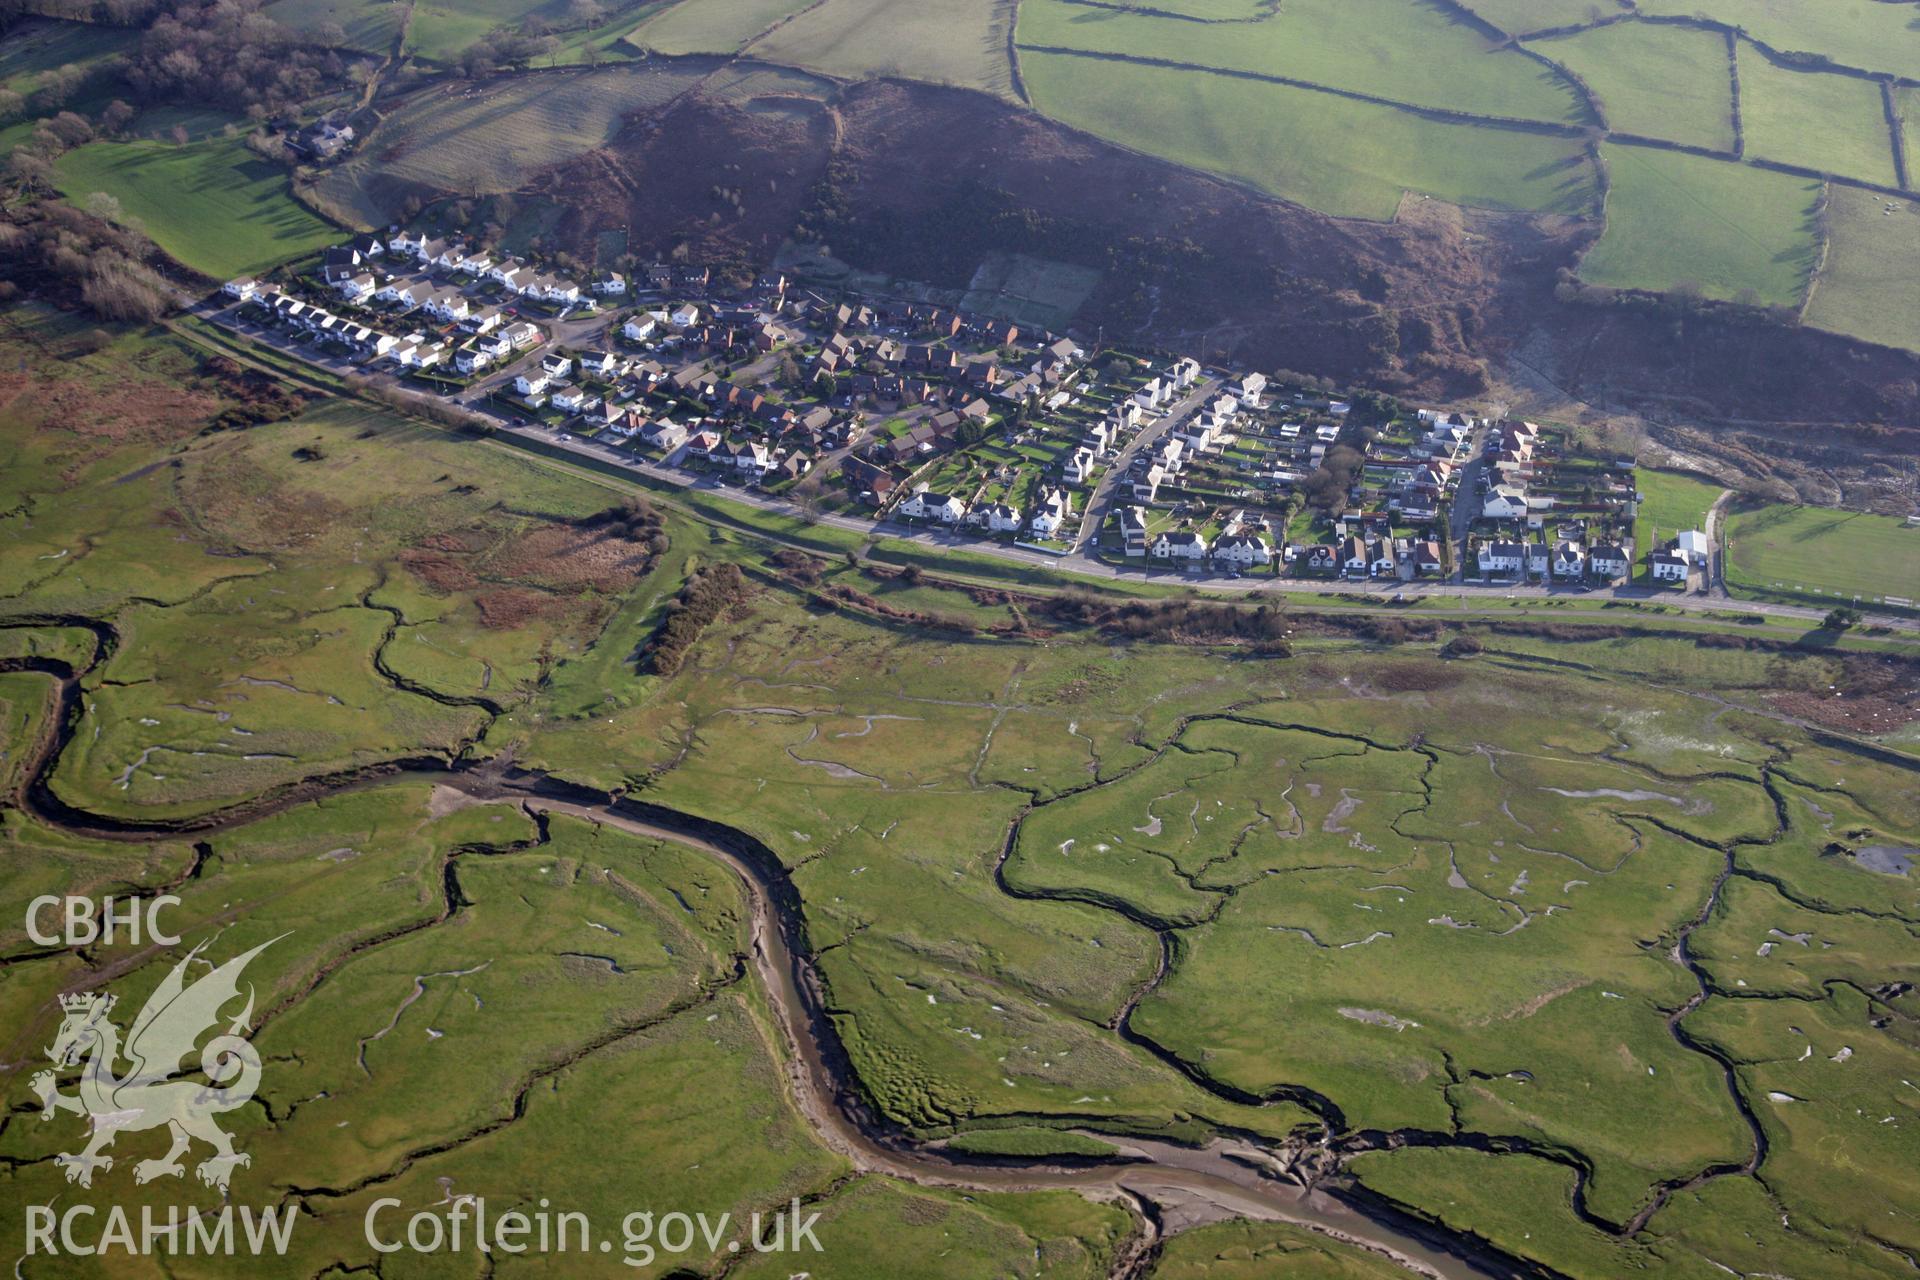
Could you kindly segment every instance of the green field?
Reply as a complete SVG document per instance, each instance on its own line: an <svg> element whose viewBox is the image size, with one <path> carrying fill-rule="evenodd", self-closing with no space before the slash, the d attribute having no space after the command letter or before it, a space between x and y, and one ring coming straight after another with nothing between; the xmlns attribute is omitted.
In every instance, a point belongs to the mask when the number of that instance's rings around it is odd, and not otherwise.
<svg viewBox="0 0 1920 1280"><path fill-rule="evenodd" d="M1818 251L1812 217L1819 190L1816 182L1690 155L1614 145L1603 148L1612 178L1605 233L1579 265L1582 278L1599 285L1659 291L1692 282L1712 298L1735 298L1752 289L1760 302L1797 307L1805 291Z"/></svg>
<svg viewBox="0 0 1920 1280"><path fill-rule="evenodd" d="M742 0L736 3L715 3L711 0L681 0L641 22L626 38L629 44L671 55L736 52L748 40L776 22L806 7L810 0Z"/></svg>
<svg viewBox="0 0 1920 1280"><path fill-rule="evenodd" d="M1727 584L1748 596L1789 599L1796 603L1848 603L1856 596L1869 603L1890 596L1920 602L1920 528L1893 517L1816 507L1770 505L1735 508L1727 525Z"/></svg>
<svg viewBox="0 0 1920 1280"><path fill-rule="evenodd" d="M1643 498L1637 509L1634 530L1636 560L1644 564L1647 554L1681 532L1704 531L1707 512L1722 491L1721 485L1694 476L1642 467L1636 472L1636 484Z"/></svg>
<svg viewBox="0 0 1920 1280"><path fill-rule="evenodd" d="M134 43L134 33L125 29L87 24L30 18L11 28L0 41L0 86L24 95L31 93L45 73L69 66L88 71L106 59L122 52Z"/></svg>
<svg viewBox="0 0 1920 1280"><path fill-rule="evenodd" d="M1878 84L1851 76L1809 73L1781 68L1743 46L1740 55L1742 110L1748 154L1888 186L1896 185L1891 143Z"/></svg>
<svg viewBox="0 0 1920 1280"><path fill-rule="evenodd" d="M371 53L384 54L392 48L400 33L407 9L402 0L269 0L262 10L269 17L297 30L311 31L329 22L338 24L345 33L348 47Z"/></svg>
<svg viewBox="0 0 1920 1280"><path fill-rule="evenodd" d="M1051 46L1153 58L1279 76L1388 99L1476 114L1577 124L1583 118L1570 87L1531 59L1495 48L1471 27L1449 18L1441 8L1392 0L1295 0L1262 21L1238 24L1204 24L1094 8L1067 0L1023 0L1017 33L1022 46Z"/></svg>
<svg viewBox="0 0 1920 1280"><path fill-rule="evenodd" d="M1150 154L1241 179L1274 194L1333 214L1385 220L1391 218L1408 190L1463 204L1576 213L1591 209L1593 178L1576 142L1569 139L1440 123L1388 108L1270 83L1064 55L1028 53L1022 54L1023 73L1036 105L1050 115ZM1223 131L1213 123L1221 119L1261 120L1261 129Z"/></svg>
<svg viewBox="0 0 1920 1280"><path fill-rule="evenodd" d="M1920 78L1920 44L1914 40L1913 16L1905 5L1874 0L1637 0L1636 9L1651 15L1690 17L1700 14L1735 26L1779 51L1823 55L1840 64L1913 79Z"/></svg>
<svg viewBox="0 0 1920 1280"><path fill-rule="evenodd" d="M1718 33L1665 25L1620 22L1571 36L1537 42L1530 47L1577 72L1599 98L1609 126L1614 130L1730 152L1733 146L1732 91L1725 40Z"/></svg>
<svg viewBox="0 0 1920 1280"><path fill-rule="evenodd" d="M1512 34L1520 34L1548 28L1585 23L1600 15L1609 13L1619 0L1540 0L1468 0L1467 8L1495 26Z"/></svg>
<svg viewBox="0 0 1920 1280"><path fill-rule="evenodd" d="M1836 186L1830 192L1828 212L1830 235L1825 262L1805 312L1807 324L1890 346L1920 351L1920 308L1912 304L1920 294L1920 203L1887 199L1874 193Z"/></svg>
<svg viewBox="0 0 1920 1280"><path fill-rule="evenodd" d="M240 138L177 144L151 142L93 142L64 154L55 166L62 193L78 203L94 192L106 192L119 200L124 213L140 219L148 234L172 257L193 270L218 279L265 268L337 241L340 232L293 200L284 169L249 152Z"/></svg>
<svg viewBox="0 0 1920 1280"><path fill-rule="evenodd" d="M1006 50L1012 6L1004 0L828 0L811 6L750 46L754 56L837 77L895 76L977 89L1003 97L1013 97L1012 79Z"/></svg>

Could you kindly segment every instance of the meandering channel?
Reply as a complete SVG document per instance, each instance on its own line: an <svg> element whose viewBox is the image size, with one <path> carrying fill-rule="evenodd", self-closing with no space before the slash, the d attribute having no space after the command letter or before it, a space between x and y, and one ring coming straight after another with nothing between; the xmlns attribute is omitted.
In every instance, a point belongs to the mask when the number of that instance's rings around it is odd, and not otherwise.
<svg viewBox="0 0 1920 1280"><path fill-rule="evenodd" d="M1378 1201L1349 1197L1340 1189L1287 1180L1276 1156L1249 1137L1221 1134L1199 1148L1129 1135L1100 1135L1120 1151L1117 1159L975 1157L920 1143L879 1117L866 1102L843 1044L825 1009L824 989L813 966L800 896L775 853L748 834L718 822L629 797L608 795L545 774L493 763L415 759L307 781L215 814L174 822L128 820L87 813L54 794L48 780L79 723L81 683L118 647L117 629L97 619L35 617L0 624L7 627L77 626L94 634L96 651L82 664L37 659L0 662L0 667L32 670L54 677L58 687L49 726L30 747L16 803L41 823L76 836L124 842L234 830L286 809L331 795L405 781L426 781L457 794L458 803L517 803L537 817L560 814L696 849L730 869L750 904L751 964L788 1045L785 1068L793 1099L823 1145L845 1157L855 1168L928 1186L984 1190L1068 1189L1129 1206L1140 1228L1113 1263L1114 1280L1134 1280L1150 1271L1166 1232L1227 1216L1289 1222L1391 1259L1411 1274L1443 1280L1488 1276L1510 1280L1554 1280L1558 1273L1463 1234L1452 1233Z"/></svg>

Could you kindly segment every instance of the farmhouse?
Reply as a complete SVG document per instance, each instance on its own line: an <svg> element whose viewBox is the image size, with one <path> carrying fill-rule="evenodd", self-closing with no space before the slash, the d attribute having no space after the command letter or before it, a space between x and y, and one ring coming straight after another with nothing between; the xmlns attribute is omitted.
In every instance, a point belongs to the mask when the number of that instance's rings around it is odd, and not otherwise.
<svg viewBox="0 0 1920 1280"><path fill-rule="evenodd" d="M1656 550L1650 556L1649 562L1652 579L1659 582L1679 582L1684 583L1688 580L1692 567L1687 557L1672 550Z"/></svg>

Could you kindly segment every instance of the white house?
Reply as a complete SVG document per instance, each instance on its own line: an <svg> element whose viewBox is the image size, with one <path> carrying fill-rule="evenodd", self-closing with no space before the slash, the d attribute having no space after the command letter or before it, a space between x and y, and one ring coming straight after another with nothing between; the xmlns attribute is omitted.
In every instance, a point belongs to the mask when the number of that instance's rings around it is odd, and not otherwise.
<svg viewBox="0 0 1920 1280"><path fill-rule="evenodd" d="M1377 577L1393 574L1397 568L1398 559L1391 541L1384 539L1370 541L1368 545L1368 571L1370 576Z"/></svg>
<svg viewBox="0 0 1920 1280"><path fill-rule="evenodd" d="M756 441L735 446L728 451L728 460L742 473L757 479L773 466L773 460L766 446Z"/></svg>
<svg viewBox="0 0 1920 1280"><path fill-rule="evenodd" d="M1262 538L1256 535L1240 534L1231 534L1220 537L1213 546L1212 555L1215 563L1239 567L1266 566L1272 562L1271 546Z"/></svg>
<svg viewBox="0 0 1920 1280"><path fill-rule="evenodd" d="M1149 468L1132 482L1132 491L1136 502L1151 503L1157 499L1157 491L1166 478L1166 471L1157 463L1147 467Z"/></svg>
<svg viewBox="0 0 1920 1280"><path fill-rule="evenodd" d="M1021 521L1021 512L1018 508L1005 503L997 503L970 513L970 518L975 520L989 531L996 533L1018 531Z"/></svg>
<svg viewBox="0 0 1920 1280"><path fill-rule="evenodd" d="M604 377L617 375L619 371L620 361L609 352L584 352L580 357L581 373Z"/></svg>
<svg viewBox="0 0 1920 1280"><path fill-rule="evenodd" d="M1564 540L1555 545L1552 562L1552 574L1556 577L1577 577L1584 573L1586 566L1586 556L1584 547L1580 543L1569 540Z"/></svg>
<svg viewBox="0 0 1920 1280"><path fill-rule="evenodd" d="M1067 480L1075 484L1083 484L1090 478L1096 467L1095 456L1092 450L1085 447L1081 447L1074 450L1065 464L1064 473Z"/></svg>
<svg viewBox="0 0 1920 1280"><path fill-rule="evenodd" d="M927 519L950 525L958 523L966 513L966 505L958 497L933 493L923 487L908 497L899 507L899 514L906 517Z"/></svg>
<svg viewBox="0 0 1920 1280"><path fill-rule="evenodd" d="M1136 391L1131 400L1142 409L1156 409L1167 403L1171 397L1170 389L1160 377L1153 377Z"/></svg>
<svg viewBox="0 0 1920 1280"><path fill-rule="evenodd" d="M658 323L653 317L643 314L638 314L627 319L622 327L621 333L626 339L636 342L646 341L657 331Z"/></svg>
<svg viewBox="0 0 1920 1280"><path fill-rule="evenodd" d="M1544 542L1537 541L1526 544L1526 560L1528 575L1543 579L1550 575L1552 558L1550 549Z"/></svg>
<svg viewBox="0 0 1920 1280"><path fill-rule="evenodd" d="M533 324L522 321L514 324L505 329L501 336L516 350L523 348L539 340L540 332Z"/></svg>
<svg viewBox="0 0 1920 1280"><path fill-rule="evenodd" d="M472 344L467 344L457 349L454 356L454 365L457 371L464 374L472 374L482 371L493 363L493 356Z"/></svg>
<svg viewBox="0 0 1920 1280"><path fill-rule="evenodd" d="M569 386L553 393L552 404L557 408L573 414L583 413L597 402L597 397L577 386Z"/></svg>
<svg viewBox="0 0 1920 1280"><path fill-rule="evenodd" d="M1185 446L1179 438L1170 438L1163 441L1154 455L1155 463L1168 475L1177 474L1181 469L1185 456Z"/></svg>
<svg viewBox="0 0 1920 1280"><path fill-rule="evenodd" d="M1117 518L1124 545L1124 553L1128 556L1144 556L1147 550L1147 514L1144 508L1137 506L1130 506L1120 509Z"/></svg>
<svg viewBox="0 0 1920 1280"><path fill-rule="evenodd" d="M627 282L622 274L615 272L608 272L595 281L592 287L595 293L607 296L616 296L625 294L627 290Z"/></svg>
<svg viewBox="0 0 1920 1280"><path fill-rule="evenodd" d="M394 305L401 308L411 308L417 306L429 291L426 287L416 283L392 280L375 293L376 300Z"/></svg>
<svg viewBox="0 0 1920 1280"><path fill-rule="evenodd" d="M1206 557L1209 547L1207 540L1199 533L1191 531L1162 532L1152 542L1149 553L1156 558L1198 563Z"/></svg>
<svg viewBox="0 0 1920 1280"><path fill-rule="evenodd" d="M552 352L542 358L539 365L541 371L550 379L559 379L568 377L573 372L573 360L560 352Z"/></svg>
<svg viewBox="0 0 1920 1280"><path fill-rule="evenodd" d="M1165 376L1169 379L1175 389L1185 389L1198 380L1201 369L1197 360L1191 357L1182 357L1170 366Z"/></svg>
<svg viewBox="0 0 1920 1280"><path fill-rule="evenodd" d="M1256 372L1244 374L1235 390L1235 395L1241 404L1251 408L1259 408L1262 404L1264 392L1268 381L1264 374Z"/></svg>
<svg viewBox="0 0 1920 1280"><path fill-rule="evenodd" d="M687 440L688 432L685 427L668 419L662 419L649 424L641 430L642 438L649 444L666 451L671 451L677 448Z"/></svg>
<svg viewBox="0 0 1920 1280"><path fill-rule="evenodd" d="M1200 453L1212 448L1226 422L1211 413L1204 412L1192 416L1176 429L1174 438L1192 453Z"/></svg>
<svg viewBox="0 0 1920 1280"><path fill-rule="evenodd" d="M1478 563L1481 574L1489 576L1500 574L1522 574L1525 567L1525 547L1522 543L1506 541L1481 542L1478 551Z"/></svg>
<svg viewBox="0 0 1920 1280"><path fill-rule="evenodd" d="M423 305L430 314L443 321L453 321L463 319L469 314L471 307L469 300L460 292L453 290L444 290L436 293L427 299Z"/></svg>
<svg viewBox="0 0 1920 1280"><path fill-rule="evenodd" d="M1594 576L1607 580L1616 580L1627 575L1631 562L1626 550L1617 544L1597 544L1591 549L1588 559L1589 568Z"/></svg>
<svg viewBox="0 0 1920 1280"><path fill-rule="evenodd" d="M1650 557L1651 576L1656 581L1685 583L1688 579L1692 567L1687 557L1672 551L1655 551Z"/></svg>
<svg viewBox="0 0 1920 1280"><path fill-rule="evenodd" d="M1679 534L1675 540L1675 545L1679 554L1686 556L1693 565L1705 567L1711 560L1711 544L1706 535L1698 531L1687 531Z"/></svg>
<svg viewBox="0 0 1920 1280"><path fill-rule="evenodd" d="M251 301L260 290L257 281L250 277L240 277L229 281L223 287L223 293L232 298L242 301Z"/></svg>
<svg viewBox="0 0 1920 1280"><path fill-rule="evenodd" d="M1072 511L1071 496L1067 490L1057 488L1044 491L1031 521L1032 533L1042 537L1052 537L1057 533L1065 519Z"/></svg>
<svg viewBox="0 0 1920 1280"><path fill-rule="evenodd" d="M514 379L514 387L517 393L523 397L532 397L543 393L551 386L552 379L542 371L536 369L523 372Z"/></svg>
<svg viewBox="0 0 1920 1280"><path fill-rule="evenodd" d="M1340 560L1342 571L1349 577L1361 577L1367 575L1372 560L1365 542L1357 536L1350 536L1342 543Z"/></svg>
<svg viewBox="0 0 1920 1280"><path fill-rule="evenodd" d="M1515 519L1524 518L1528 511L1527 497L1524 490L1512 485L1497 485L1488 494L1483 503L1482 516L1488 519Z"/></svg>

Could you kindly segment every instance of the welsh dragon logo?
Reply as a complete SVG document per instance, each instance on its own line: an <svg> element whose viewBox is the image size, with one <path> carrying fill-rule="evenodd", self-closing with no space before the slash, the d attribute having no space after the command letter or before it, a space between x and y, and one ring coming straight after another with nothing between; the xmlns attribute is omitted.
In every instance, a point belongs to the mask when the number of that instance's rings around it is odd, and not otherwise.
<svg viewBox="0 0 1920 1280"><path fill-rule="evenodd" d="M185 1174L181 1159L196 1139L213 1146L215 1152L195 1169L202 1183L225 1190L233 1169L252 1161L215 1122L215 1116L244 1106L258 1088L262 1066L257 1051L243 1036L252 1013L253 995L249 985L246 1006L200 1052L199 1065L206 1082L187 1078L185 1061L202 1034L220 1023L220 1010L239 995L239 977L247 966L272 940L235 957L189 985L186 974L207 944L201 943L176 965L144 1004L122 1043L120 1029L109 1017L117 997L95 993L60 996L64 1018L47 1056L61 1069L83 1064L76 1095L58 1093L55 1070L42 1070L30 1082L42 1102L41 1119L51 1121L60 1110L87 1116L92 1135L83 1152L58 1155L68 1181L89 1187L95 1169L112 1169L112 1158L101 1153L122 1133L167 1127L173 1145L163 1158L142 1160L134 1169L137 1183ZM115 1065L123 1056L131 1069L116 1076Z"/></svg>

